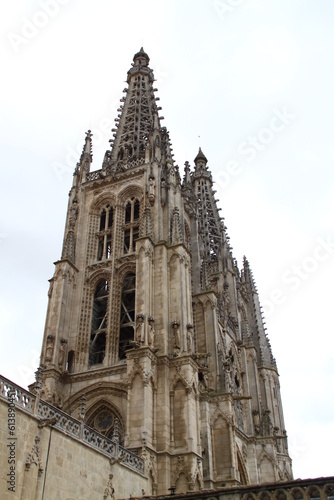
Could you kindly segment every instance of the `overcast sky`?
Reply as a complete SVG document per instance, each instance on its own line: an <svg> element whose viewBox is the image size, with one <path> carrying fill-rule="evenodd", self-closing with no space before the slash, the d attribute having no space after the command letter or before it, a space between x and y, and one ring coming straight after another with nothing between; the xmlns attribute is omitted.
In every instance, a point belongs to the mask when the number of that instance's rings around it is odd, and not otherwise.
<svg viewBox="0 0 334 500"><path fill-rule="evenodd" d="M149 0L96 1L76 0L23 0L6 3L1 15L1 94L0 275L0 328L1 336L0 373L25 387L34 380L34 372L38 365L47 304L48 279L53 276L53 262L60 258L68 194L75 165L79 158L87 129L93 130L93 168L99 170L106 149L134 53L143 45L154 71L165 125L170 132L176 162L182 171L186 159L192 163L200 145L208 159L235 256L241 268L243 254L247 256L252 268L265 314L269 336L279 369L284 412L295 479L333 475L334 422L333 299L334 258L334 148L333 144L334 34L334 2L330 0Z"/></svg>

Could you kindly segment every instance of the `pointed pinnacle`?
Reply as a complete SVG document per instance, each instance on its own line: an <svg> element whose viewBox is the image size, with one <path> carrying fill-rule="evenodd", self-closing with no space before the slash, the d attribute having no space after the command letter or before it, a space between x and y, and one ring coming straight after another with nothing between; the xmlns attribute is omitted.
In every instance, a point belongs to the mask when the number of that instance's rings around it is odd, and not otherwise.
<svg viewBox="0 0 334 500"><path fill-rule="evenodd" d="M202 161L206 164L208 161L201 149L200 147L199 150L199 151L195 159L194 158L195 165L198 161Z"/></svg>

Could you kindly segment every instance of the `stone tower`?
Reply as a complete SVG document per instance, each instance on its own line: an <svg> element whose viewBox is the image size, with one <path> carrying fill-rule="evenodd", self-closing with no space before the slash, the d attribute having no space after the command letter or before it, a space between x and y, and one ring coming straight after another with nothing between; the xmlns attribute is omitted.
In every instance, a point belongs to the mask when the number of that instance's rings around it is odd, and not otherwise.
<svg viewBox="0 0 334 500"><path fill-rule="evenodd" d="M225 226L214 197L213 182L206 158L200 148L192 167L186 161L183 179L174 161L168 130L162 126L148 55L142 49L134 56L108 150L105 154L101 169L92 171L92 133L88 131L70 192L61 259L56 262L54 276L50 281L49 300L41 358L42 382L42 398L76 417L80 417L82 395L86 398L86 424L111 438L116 427L123 446L144 457L152 494L168 493L168 488L175 487L177 492L243 484L292 479L276 363L263 324L258 294L248 261L244 259L241 271L232 255Z"/></svg>

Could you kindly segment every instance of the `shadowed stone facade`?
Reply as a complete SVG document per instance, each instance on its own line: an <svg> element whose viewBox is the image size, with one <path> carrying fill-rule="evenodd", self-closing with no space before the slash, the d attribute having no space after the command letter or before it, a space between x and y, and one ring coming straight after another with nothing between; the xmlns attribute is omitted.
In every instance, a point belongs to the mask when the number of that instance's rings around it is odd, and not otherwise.
<svg viewBox="0 0 334 500"><path fill-rule="evenodd" d="M55 263L55 273L50 281L49 300L40 366L41 399L78 419L85 399L85 423L110 439L117 432L121 445L142 457L148 482L146 494L166 494L172 486L177 493L268 482L292 480L291 461L289 457L277 368L265 330L257 291L249 263L245 257L241 270L233 257L224 221L220 216L207 159L200 148L192 166L185 162L183 178L173 158L169 132L161 124L153 74L147 54L142 49L134 56L108 150L105 154L101 170L92 170L92 133L87 131L82 154L75 170L69 201L61 259ZM36 393L36 383L30 389Z"/></svg>

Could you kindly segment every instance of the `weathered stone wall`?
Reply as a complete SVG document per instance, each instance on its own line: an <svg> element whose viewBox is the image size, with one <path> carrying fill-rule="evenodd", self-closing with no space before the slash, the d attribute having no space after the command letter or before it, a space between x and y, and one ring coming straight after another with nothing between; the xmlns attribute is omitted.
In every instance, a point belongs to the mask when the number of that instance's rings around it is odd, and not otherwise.
<svg viewBox="0 0 334 500"><path fill-rule="evenodd" d="M0 495L1 499L21 500L33 500L43 498L49 500L57 499L80 500L121 498L142 495L142 490L147 491L148 480L142 475L117 462L112 465L112 461L105 455L54 427L27 413L15 405L11 415L15 415L15 431L11 437L8 425L8 402L0 398ZM9 477L12 473L12 483L8 483ZM112 487L116 491L112 497ZM12 484L13 490L7 490ZM12 459L12 463L7 462Z"/></svg>

